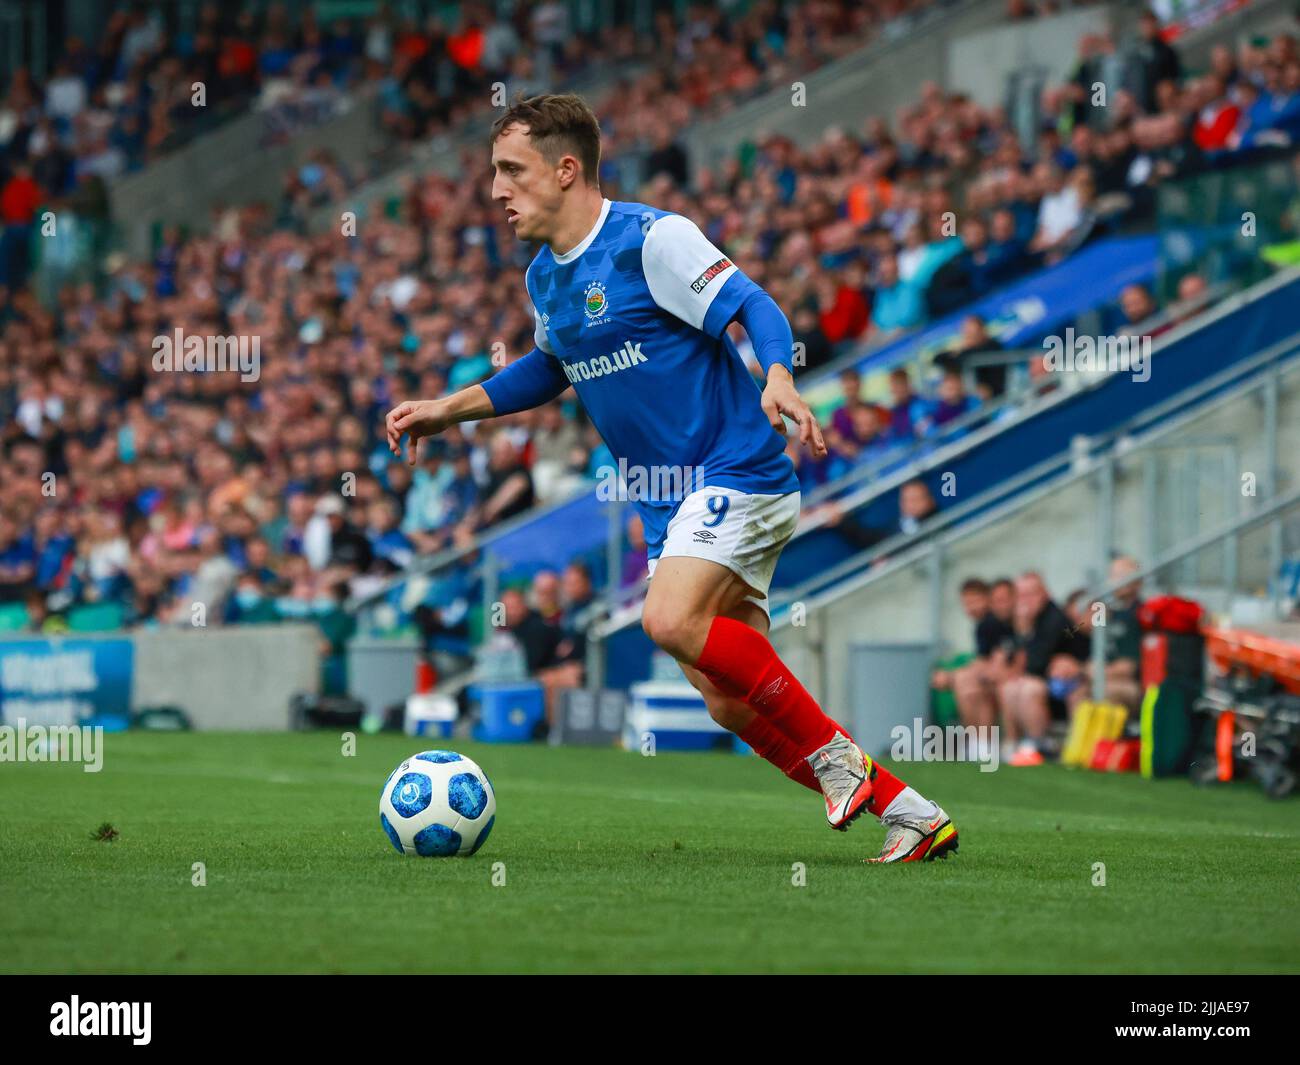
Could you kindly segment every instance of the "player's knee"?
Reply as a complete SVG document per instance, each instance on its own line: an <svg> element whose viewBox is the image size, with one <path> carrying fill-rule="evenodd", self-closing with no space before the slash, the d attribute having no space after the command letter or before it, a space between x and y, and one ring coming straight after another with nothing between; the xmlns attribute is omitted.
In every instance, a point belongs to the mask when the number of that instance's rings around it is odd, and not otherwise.
<svg viewBox="0 0 1300 1065"><path fill-rule="evenodd" d="M659 647L680 661L692 661L694 656L690 653L693 630L691 619L686 613L669 604L647 602L642 619L642 627L648 637Z"/></svg>

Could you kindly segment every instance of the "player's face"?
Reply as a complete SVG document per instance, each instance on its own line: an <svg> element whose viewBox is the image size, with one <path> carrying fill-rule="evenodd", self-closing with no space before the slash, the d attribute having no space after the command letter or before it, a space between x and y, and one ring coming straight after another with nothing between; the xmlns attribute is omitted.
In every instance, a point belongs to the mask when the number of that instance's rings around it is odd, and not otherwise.
<svg viewBox="0 0 1300 1065"><path fill-rule="evenodd" d="M493 180L492 197L505 208L507 221L522 241L544 241L548 239L553 220L564 200L556 168L531 146L526 127L511 125L496 139L492 151Z"/></svg>

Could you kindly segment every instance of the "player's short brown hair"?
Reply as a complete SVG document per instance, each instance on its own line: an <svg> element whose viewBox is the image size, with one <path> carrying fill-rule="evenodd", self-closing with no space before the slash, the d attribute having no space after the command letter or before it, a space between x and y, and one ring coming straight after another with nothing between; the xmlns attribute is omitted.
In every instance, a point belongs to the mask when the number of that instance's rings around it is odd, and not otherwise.
<svg viewBox="0 0 1300 1065"><path fill-rule="evenodd" d="M598 119L583 99L575 94L541 94L528 97L518 94L491 126L490 139L491 144L509 127L517 124L527 128L531 144L548 162L555 163L565 154L574 154L581 165L585 182L591 186L599 186L598 174L601 150L601 135Z"/></svg>

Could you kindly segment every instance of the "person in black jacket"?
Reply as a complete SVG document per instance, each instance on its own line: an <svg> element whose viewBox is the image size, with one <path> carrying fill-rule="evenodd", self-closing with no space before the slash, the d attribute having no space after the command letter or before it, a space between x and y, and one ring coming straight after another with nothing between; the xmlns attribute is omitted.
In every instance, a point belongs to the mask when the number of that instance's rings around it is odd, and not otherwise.
<svg viewBox="0 0 1300 1065"><path fill-rule="evenodd" d="M1078 665L1088 658L1088 641L1068 616L1051 598L1040 574L1030 571L1015 581L1016 599L1013 623L1015 642L1007 680L1003 681L999 693L1003 737L1013 765L1037 764L1042 762L1040 746L1053 717L1063 718L1067 716L1063 694L1052 690L1051 678L1058 656L1073 661L1072 668L1056 668L1060 675L1078 676Z"/></svg>
<svg viewBox="0 0 1300 1065"><path fill-rule="evenodd" d="M1179 82L1182 73L1181 62L1176 50L1162 38L1160 20L1152 10L1145 10L1140 17L1138 24L1139 39L1134 48L1134 54L1138 62L1136 70L1141 82L1134 87L1145 112L1150 113L1157 111L1157 86L1164 81Z"/></svg>

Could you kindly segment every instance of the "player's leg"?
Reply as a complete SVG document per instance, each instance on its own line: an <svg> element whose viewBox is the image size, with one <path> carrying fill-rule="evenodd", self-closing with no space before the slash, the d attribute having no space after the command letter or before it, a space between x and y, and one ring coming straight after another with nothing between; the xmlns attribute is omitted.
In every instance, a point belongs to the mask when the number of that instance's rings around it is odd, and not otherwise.
<svg viewBox="0 0 1300 1065"><path fill-rule="evenodd" d="M684 675L701 694L714 721L737 735L759 755L792 780L819 794L821 789L812 770L790 740L741 700L719 690L699 671L683 663L679 663ZM745 600L730 615L766 635L770 623L766 612L755 603Z"/></svg>
<svg viewBox="0 0 1300 1065"><path fill-rule="evenodd" d="M643 608L643 628L655 643L682 664L691 667L720 692L748 706L772 728L788 740L794 752L809 764L827 801L827 821L835 828L844 828L865 809L872 793L871 767L843 728L827 716L781 659L763 633L732 616L749 595L765 594L765 589L755 589L725 564L696 557L677 555L658 558Z"/></svg>
<svg viewBox="0 0 1300 1065"><path fill-rule="evenodd" d="M643 626L654 641L684 664L694 654L692 668L720 692L744 704L790 743L789 749L810 767L826 799L828 823L842 829L865 810L889 823L920 823L942 811L858 748L844 728L829 718L779 657L763 633L731 616L754 590L734 572L714 562L691 557L660 558L644 605ZM930 841L950 824L946 816L924 834ZM898 861L913 851L923 857L923 848L901 848Z"/></svg>
<svg viewBox="0 0 1300 1065"><path fill-rule="evenodd" d="M742 703L787 740L813 771L827 803L827 818L832 827L844 828L865 809L891 827L887 841L897 844L881 860L919 860L956 847L956 830L944 813L860 750L843 727L831 720L782 661L762 631L732 616L745 600L764 601L781 548L793 532L799 514L799 495L763 497L707 488L686 498L669 527L660 557L654 563L642 624L652 639L681 663L695 669L718 691ZM903 846L894 838L904 831Z"/></svg>

